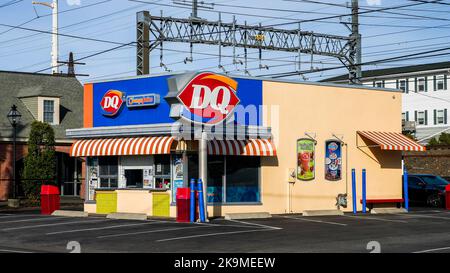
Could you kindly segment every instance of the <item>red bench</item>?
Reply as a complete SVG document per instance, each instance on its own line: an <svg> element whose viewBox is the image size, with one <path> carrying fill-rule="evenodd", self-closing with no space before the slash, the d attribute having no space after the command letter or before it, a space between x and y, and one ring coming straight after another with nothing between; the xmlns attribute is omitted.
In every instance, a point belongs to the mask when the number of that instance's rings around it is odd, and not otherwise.
<svg viewBox="0 0 450 273"><path fill-rule="evenodd" d="M366 199L366 204L369 205L371 210L373 208L373 204L390 203L396 203L398 208L398 205L404 202L404 199L403 198L399 199ZM360 203L362 204L362 199L360 199Z"/></svg>

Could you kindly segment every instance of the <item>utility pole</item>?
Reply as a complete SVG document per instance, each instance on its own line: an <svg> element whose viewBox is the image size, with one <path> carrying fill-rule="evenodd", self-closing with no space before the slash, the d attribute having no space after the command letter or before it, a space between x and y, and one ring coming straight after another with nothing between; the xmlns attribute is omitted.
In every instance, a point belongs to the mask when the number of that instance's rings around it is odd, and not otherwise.
<svg viewBox="0 0 450 273"><path fill-rule="evenodd" d="M73 54L74 53L70 52L68 61L58 61L58 65L67 65L68 69L67 72L67 76L73 77L78 76L90 76L87 74L79 74L75 73L75 65L85 65L85 63L81 62L76 62L74 59Z"/></svg>
<svg viewBox="0 0 450 273"><path fill-rule="evenodd" d="M192 12L191 17L194 18L198 18L198 0L193 0L192 3Z"/></svg>
<svg viewBox="0 0 450 273"><path fill-rule="evenodd" d="M33 1L32 4L41 5L46 6L52 9L52 43L51 60L52 74L58 74L58 42L58 0L53 0L53 2L52 3L44 2L37 2Z"/></svg>
<svg viewBox="0 0 450 273"><path fill-rule="evenodd" d="M360 66L362 60L361 55L361 36L359 32L359 7L358 0L352 0L351 4L352 14L352 25L351 32L352 30L351 39L351 46L350 59L352 60L352 64L350 65L350 69L349 78L350 84L361 84L362 71L361 70L361 64Z"/></svg>

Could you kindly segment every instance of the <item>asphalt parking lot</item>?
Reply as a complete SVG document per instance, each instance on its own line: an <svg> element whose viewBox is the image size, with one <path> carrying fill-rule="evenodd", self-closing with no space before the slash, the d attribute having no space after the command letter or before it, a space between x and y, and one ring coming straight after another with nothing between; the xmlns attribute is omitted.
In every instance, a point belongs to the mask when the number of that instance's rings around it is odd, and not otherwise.
<svg viewBox="0 0 450 273"><path fill-rule="evenodd" d="M381 215L365 214L337 216L303 217L299 215L275 215L269 219L257 219L241 221L230 221L219 218L204 224L177 223L172 220L156 220L139 221L107 219L103 217L76 218L49 216L29 213L0 213L0 253L15 252L19 253L36 252L69 252L74 249L83 252L219 252L235 253L240 252L258 253L263 252L354 252L367 253L372 251L391 252L399 252L450 253L450 211L426 209L418 209L408 214L391 214Z"/></svg>

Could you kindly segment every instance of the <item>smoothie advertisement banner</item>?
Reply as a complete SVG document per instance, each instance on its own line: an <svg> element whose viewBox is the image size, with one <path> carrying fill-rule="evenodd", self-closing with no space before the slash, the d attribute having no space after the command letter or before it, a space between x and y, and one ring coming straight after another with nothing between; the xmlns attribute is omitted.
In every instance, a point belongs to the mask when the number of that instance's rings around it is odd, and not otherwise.
<svg viewBox="0 0 450 273"><path fill-rule="evenodd" d="M315 177L315 141L311 139L298 139L297 142L297 179L305 181L309 180L313 180Z"/></svg>
<svg viewBox="0 0 450 273"><path fill-rule="evenodd" d="M342 177L342 163L341 142L336 140L329 140L325 142L326 151L325 152L325 179L331 181L339 181Z"/></svg>

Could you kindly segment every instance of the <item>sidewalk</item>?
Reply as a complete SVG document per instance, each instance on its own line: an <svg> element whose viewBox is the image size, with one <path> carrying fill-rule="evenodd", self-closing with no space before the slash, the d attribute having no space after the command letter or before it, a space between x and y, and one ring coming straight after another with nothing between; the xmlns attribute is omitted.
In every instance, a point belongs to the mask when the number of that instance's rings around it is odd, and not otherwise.
<svg viewBox="0 0 450 273"><path fill-rule="evenodd" d="M61 209L68 210L83 211L84 207L84 200L79 198L80 197L69 197L61 196ZM21 202L21 206L18 208L12 208L8 207L8 201L0 201L0 212L40 212L40 207L38 206L27 206Z"/></svg>

